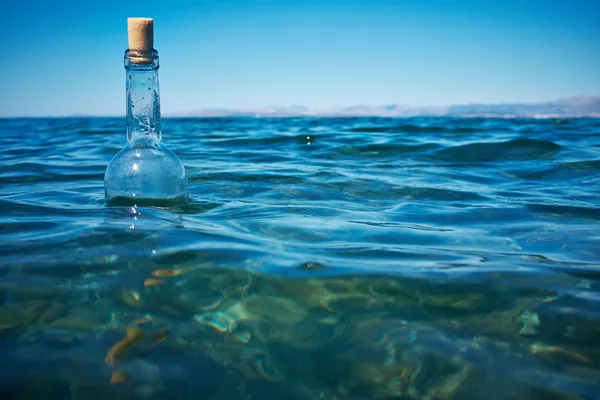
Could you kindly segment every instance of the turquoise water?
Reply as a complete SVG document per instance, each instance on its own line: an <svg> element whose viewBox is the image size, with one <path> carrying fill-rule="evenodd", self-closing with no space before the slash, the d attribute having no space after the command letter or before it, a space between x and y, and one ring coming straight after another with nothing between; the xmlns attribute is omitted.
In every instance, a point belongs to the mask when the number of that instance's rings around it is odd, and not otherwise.
<svg viewBox="0 0 600 400"><path fill-rule="evenodd" d="M180 156L188 171L191 202L168 207L106 206L102 179L108 161L125 144L124 119L63 119L0 119L0 399L134 399L599 399L600 394L600 120L404 119L362 118L333 119L297 118L165 119L162 126L166 145Z"/></svg>

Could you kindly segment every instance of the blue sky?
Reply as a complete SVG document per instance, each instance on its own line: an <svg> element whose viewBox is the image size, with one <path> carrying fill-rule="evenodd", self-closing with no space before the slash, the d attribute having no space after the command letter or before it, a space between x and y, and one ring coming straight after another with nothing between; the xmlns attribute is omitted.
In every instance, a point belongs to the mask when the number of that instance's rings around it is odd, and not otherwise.
<svg viewBox="0 0 600 400"><path fill-rule="evenodd" d="M364 104L442 105L472 102L538 102L573 95L600 95L600 1L596 0L339 0L277 0L69 1L3 0L0 4L0 116L93 114L102 115L123 115L125 106L125 74L122 57L127 45L127 16L155 18L155 46L161 58L160 83L163 115L207 107L240 108L299 104L318 108Z"/></svg>

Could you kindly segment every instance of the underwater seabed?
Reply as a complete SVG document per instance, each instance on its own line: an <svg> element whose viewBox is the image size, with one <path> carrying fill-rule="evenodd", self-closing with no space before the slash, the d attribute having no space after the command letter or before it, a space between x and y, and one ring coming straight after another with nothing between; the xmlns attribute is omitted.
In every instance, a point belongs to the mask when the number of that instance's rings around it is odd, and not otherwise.
<svg viewBox="0 0 600 400"><path fill-rule="evenodd" d="M230 269L207 264L178 264L167 266L161 261L120 264L117 258L93 261L80 272L94 274L95 282L119 280L119 289L99 283L91 287L68 280L62 288L15 284L2 286L0 332L3 344L0 357L3 365L2 399L67 398L71 399L134 398L273 399L545 399L599 398L600 325L579 316L566 321L558 319L553 310L577 306L573 300L548 291L519 288L519 280L536 279L552 286L585 285L581 279L537 276L526 277L500 273L439 283L414 278L368 275L357 277L310 277L312 272L324 266L308 262L297 269L306 276L292 279L242 270ZM512 282L510 289L501 283L509 278Z"/></svg>

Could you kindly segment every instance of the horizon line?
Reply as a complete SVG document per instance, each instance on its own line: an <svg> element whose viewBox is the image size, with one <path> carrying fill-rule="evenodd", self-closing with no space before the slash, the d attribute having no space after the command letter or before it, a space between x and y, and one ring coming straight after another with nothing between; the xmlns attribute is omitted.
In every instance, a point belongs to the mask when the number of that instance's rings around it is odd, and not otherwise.
<svg viewBox="0 0 600 400"><path fill-rule="evenodd" d="M280 105L282 106L229 107L204 106L184 111L162 113L161 118L203 118L226 117L252 117L254 113L256 117L386 117L399 118L403 117L434 116L443 117L462 116L446 114L453 108L460 107L499 107L518 106L527 107L560 105L574 107L591 104L598 106L598 110L582 113L573 117L589 117L596 118L600 117L600 95L574 95L553 100L534 102L472 102L443 105L410 105L395 103L377 104L379 105L357 104L344 106L312 107L298 104ZM116 114L91 114L79 112L74 112L67 114L31 115L0 115L0 119L57 118L94 117L101 118L123 118L127 112ZM383 110L392 107L391 112L396 111L413 112L406 115L397 114L393 115L369 114L365 109L375 110L376 109ZM479 112L479 114L510 114L506 112ZM364 113L355 113L362 108Z"/></svg>

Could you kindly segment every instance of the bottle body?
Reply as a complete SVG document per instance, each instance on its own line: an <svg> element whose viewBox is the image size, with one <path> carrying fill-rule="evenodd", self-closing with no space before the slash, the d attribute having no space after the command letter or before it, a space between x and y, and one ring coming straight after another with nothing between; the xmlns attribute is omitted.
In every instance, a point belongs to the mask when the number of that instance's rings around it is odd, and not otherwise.
<svg viewBox="0 0 600 400"><path fill-rule="evenodd" d="M107 201L132 199L140 202L144 201L151 202L155 200L162 201L173 201L186 200L188 195L187 188L187 177L185 168L178 157L161 143L155 147L132 147L128 145L118 153L110 162L105 174L105 192Z"/></svg>
<svg viewBox="0 0 600 400"><path fill-rule="evenodd" d="M179 157L165 146L162 141L159 88L158 83L158 55L155 50L144 52L128 50L125 54L127 110L127 145L109 162L104 179L106 201L130 200L136 202L171 201L186 200L188 195L187 190L187 177L185 169Z"/></svg>

